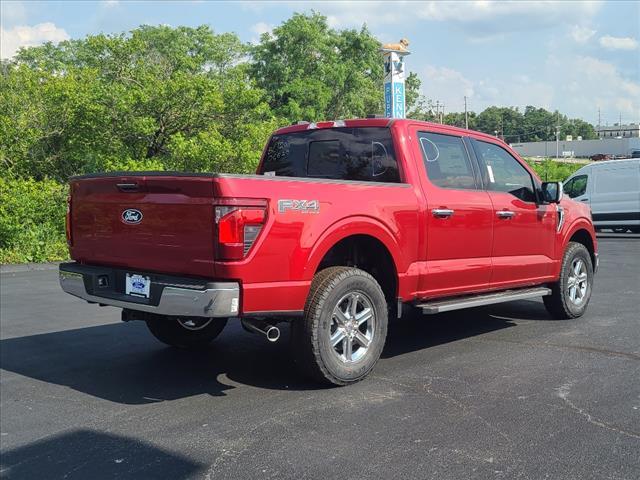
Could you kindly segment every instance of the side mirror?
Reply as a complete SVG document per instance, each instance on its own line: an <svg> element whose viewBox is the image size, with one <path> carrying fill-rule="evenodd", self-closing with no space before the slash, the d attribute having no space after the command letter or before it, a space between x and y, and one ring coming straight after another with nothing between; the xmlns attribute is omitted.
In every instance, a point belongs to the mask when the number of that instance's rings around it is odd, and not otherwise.
<svg viewBox="0 0 640 480"><path fill-rule="evenodd" d="M541 186L542 198L544 202L549 203L560 203L563 197L563 187L562 182L543 182Z"/></svg>

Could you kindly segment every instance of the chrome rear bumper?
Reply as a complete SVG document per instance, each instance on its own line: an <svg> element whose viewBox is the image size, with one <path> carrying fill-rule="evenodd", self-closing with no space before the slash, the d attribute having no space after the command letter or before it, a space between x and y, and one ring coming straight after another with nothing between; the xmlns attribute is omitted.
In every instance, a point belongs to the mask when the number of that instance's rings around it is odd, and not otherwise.
<svg viewBox="0 0 640 480"><path fill-rule="evenodd" d="M153 291L150 299L140 299L119 293L115 289L115 276L123 272L119 270L68 263L60 265L59 276L60 285L65 292L93 303L170 316L227 317L237 316L239 309L239 284L235 282L203 282L199 284L191 279L184 279L184 283L175 277L161 279L155 282L155 292ZM95 286L97 277L114 278L111 286L101 291ZM154 276L151 274L151 281L154 286Z"/></svg>

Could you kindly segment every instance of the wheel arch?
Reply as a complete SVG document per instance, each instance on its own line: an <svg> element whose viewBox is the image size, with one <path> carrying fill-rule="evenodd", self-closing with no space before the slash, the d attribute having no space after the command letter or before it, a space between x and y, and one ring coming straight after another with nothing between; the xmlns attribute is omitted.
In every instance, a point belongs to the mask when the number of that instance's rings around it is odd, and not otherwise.
<svg viewBox="0 0 640 480"><path fill-rule="evenodd" d="M579 222L573 225L566 236L563 245L563 252L565 251L569 242L574 242L582 244L587 248L591 258L594 269L596 264L596 245L597 245L594 233L589 227L588 223Z"/></svg>
<svg viewBox="0 0 640 480"><path fill-rule="evenodd" d="M386 296L390 299L397 297L398 281L398 272L402 271L403 259L400 249L390 231L381 223L368 217L353 217L337 222L318 240L314 246L305 270L305 278L311 278L320 270L330 266L354 266L370 273L382 286ZM371 259L377 259L376 266L372 263Z"/></svg>

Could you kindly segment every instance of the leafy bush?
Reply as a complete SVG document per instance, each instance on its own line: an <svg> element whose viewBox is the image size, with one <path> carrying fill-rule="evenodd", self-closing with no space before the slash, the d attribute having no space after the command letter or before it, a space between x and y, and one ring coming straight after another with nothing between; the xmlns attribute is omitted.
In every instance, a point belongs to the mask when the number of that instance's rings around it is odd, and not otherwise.
<svg viewBox="0 0 640 480"><path fill-rule="evenodd" d="M575 163L563 162L550 159L547 159L543 161L534 161L530 159L526 159L530 166L533 168L543 181L564 181L573 173L585 164L580 163Z"/></svg>
<svg viewBox="0 0 640 480"><path fill-rule="evenodd" d="M65 234L65 222L67 187L49 179L38 181L31 179L10 179L0 178L0 263L9 263L37 262L67 259L68 255Z"/></svg>

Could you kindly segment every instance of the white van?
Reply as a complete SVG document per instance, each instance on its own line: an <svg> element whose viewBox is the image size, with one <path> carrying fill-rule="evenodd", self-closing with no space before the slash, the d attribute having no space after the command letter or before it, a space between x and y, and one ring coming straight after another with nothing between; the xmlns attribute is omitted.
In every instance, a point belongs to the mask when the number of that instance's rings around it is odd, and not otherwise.
<svg viewBox="0 0 640 480"><path fill-rule="evenodd" d="M618 231L624 231L628 229L636 233L640 233L640 159L624 159L598 162L592 163L581 168L568 178L564 184L564 193L575 200L584 202L589 204L592 210L594 226L598 229L606 228Z"/></svg>

